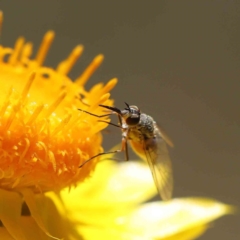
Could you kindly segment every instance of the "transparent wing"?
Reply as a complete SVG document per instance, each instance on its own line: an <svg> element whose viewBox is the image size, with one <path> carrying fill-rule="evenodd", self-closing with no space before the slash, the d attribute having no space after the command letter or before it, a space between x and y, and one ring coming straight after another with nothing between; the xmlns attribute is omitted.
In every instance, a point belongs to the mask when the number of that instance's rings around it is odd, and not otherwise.
<svg viewBox="0 0 240 240"><path fill-rule="evenodd" d="M154 181L158 191L160 195L163 200L167 200L171 199L172 195L173 187L173 180L172 167L170 157L168 152L167 145L158 128L156 126L156 133L155 131L156 136L154 139L150 139L144 142L144 148L146 156L147 161L151 170Z"/></svg>
<svg viewBox="0 0 240 240"><path fill-rule="evenodd" d="M155 127L159 128L158 129L160 133L160 134L163 139L170 147L174 147L174 145L171 139L167 134L164 129L160 126L159 125Z"/></svg>

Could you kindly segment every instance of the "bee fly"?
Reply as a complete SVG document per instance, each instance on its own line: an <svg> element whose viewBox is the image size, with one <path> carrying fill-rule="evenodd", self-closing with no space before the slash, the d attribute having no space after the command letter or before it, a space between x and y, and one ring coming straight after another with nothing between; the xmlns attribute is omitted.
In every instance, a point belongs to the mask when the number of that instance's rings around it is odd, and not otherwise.
<svg viewBox="0 0 240 240"><path fill-rule="evenodd" d="M129 158L128 151L128 147L127 143L130 142L131 146L135 153L148 162L153 178L159 194L163 200L167 200L171 199L173 188L173 181L171 161L168 153L167 144L173 148L173 144L170 139L165 133L156 123L152 117L144 113L141 113L140 109L136 106L126 104L126 108L122 110L115 107L108 106L102 105L98 105L111 111L107 114L101 115L96 115L87 111L79 109L80 110L91 115L99 118L112 115L117 115L119 120L119 125L113 123L102 120L98 120L120 128L121 128L122 132L122 140L121 149L116 151L100 153L86 161L79 167L81 167L94 158L98 156L111 153L115 153L124 151L126 160L130 159Z"/></svg>

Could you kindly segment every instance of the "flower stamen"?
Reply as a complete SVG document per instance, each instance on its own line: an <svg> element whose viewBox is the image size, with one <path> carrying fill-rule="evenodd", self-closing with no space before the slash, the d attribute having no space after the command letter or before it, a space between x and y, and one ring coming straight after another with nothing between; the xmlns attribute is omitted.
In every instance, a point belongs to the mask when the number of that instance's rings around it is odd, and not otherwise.
<svg viewBox="0 0 240 240"><path fill-rule="evenodd" d="M57 166L55 157L52 151L48 149L48 159L49 161L52 165L54 172L56 172Z"/></svg>
<svg viewBox="0 0 240 240"><path fill-rule="evenodd" d="M46 153L48 152L47 147L45 143L41 141L39 141L36 143L36 147L37 146L39 151L45 150L44 151L44 156L46 156L41 159L41 158L38 159L41 165L45 168L47 168L47 160L46 162L48 154Z"/></svg>
<svg viewBox="0 0 240 240"><path fill-rule="evenodd" d="M33 46L31 42L28 42L23 46L22 51L20 61L26 64L28 64L30 56L32 55L32 48Z"/></svg>
<svg viewBox="0 0 240 240"><path fill-rule="evenodd" d="M24 137L25 145L23 151L20 156L19 161L20 163L22 161L26 154L29 149L30 145L30 143L29 139L25 138Z"/></svg>
<svg viewBox="0 0 240 240"><path fill-rule="evenodd" d="M11 111L9 116L6 122L5 129L6 132L10 127L15 117L16 111L15 112L16 106L17 105L13 106L15 105L12 106L14 110Z"/></svg>
<svg viewBox="0 0 240 240"><path fill-rule="evenodd" d="M84 49L85 48L81 45L77 45L72 51L68 57L68 58L61 62L59 64L56 70L59 73L65 75L67 75L74 65L81 55Z"/></svg>
<svg viewBox="0 0 240 240"><path fill-rule="evenodd" d="M67 94L68 93L64 92L62 93L61 93L59 97L50 105L47 111L44 115L45 118L49 117L54 111L63 100L66 96Z"/></svg>
<svg viewBox="0 0 240 240"><path fill-rule="evenodd" d="M85 70L75 81L75 83L79 85L80 86L84 86L87 81L93 74L99 66L100 66L104 59L104 56L101 54L100 54L96 56L93 60L88 66Z"/></svg>
<svg viewBox="0 0 240 240"><path fill-rule="evenodd" d="M110 93L104 93L106 94L102 95L99 101L99 104L103 104L105 101L109 99L110 95Z"/></svg>
<svg viewBox="0 0 240 240"><path fill-rule="evenodd" d="M117 82L117 78L114 78L112 79L104 86L102 90L102 94L108 93L110 91L116 86Z"/></svg>
<svg viewBox="0 0 240 240"><path fill-rule="evenodd" d="M36 73L34 72L32 72L29 77L27 82L22 92L22 95L20 99L18 100L21 101L21 99L23 103L25 99L26 99L27 95L28 94L32 84L36 76Z"/></svg>
<svg viewBox="0 0 240 240"><path fill-rule="evenodd" d="M11 94L12 96L13 90L12 86L9 90L8 95L7 93L6 99L3 104L2 107L1 111L0 112L0 116L3 117L5 113L8 106L9 106L9 102L11 101L9 101Z"/></svg>
<svg viewBox="0 0 240 240"><path fill-rule="evenodd" d="M72 117L71 113L70 115L67 115L60 123L54 130L52 133L52 136L56 135L58 132L63 131L63 130L67 125L71 119Z"/></svg>
<svg viewBox="0 0 240 240"><path fill-rule="evenodd" d="M12 53L9 58L8 61L9 64L14 65L17 63L22 49L24 45L24 41L25 41L23 37L19 37L16 42L15 45L15 46Z"/></svg>
<svg viewBox="0 0 240 240"><path fill-rule="evenodd" d="M38 52L35 59L39 66L41 66L43 63L45 59L50 47L55 36L55 35L54 31L48 31L44 36L40 47L39 48Z"/></svg>
<svg viewBox="0 0 240 240"><path fill-rule="evenodd" d="M30 117L26 124L27 125L31 125L37 118L42 111L44 107L43 103L42 105L38 105Z"/></svg>

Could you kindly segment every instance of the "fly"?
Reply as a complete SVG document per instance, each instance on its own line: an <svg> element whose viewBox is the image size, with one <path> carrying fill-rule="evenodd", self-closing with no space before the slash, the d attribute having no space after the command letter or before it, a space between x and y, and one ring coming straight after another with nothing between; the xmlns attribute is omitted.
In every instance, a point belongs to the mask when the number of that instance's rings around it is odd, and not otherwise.
<svg viewBox="0 0 240 240"><path fill-rule="evenodd" d="M102 120L98 120L109 124L122 129L122 138L121 149L114 151L110 152L106 152L100 153L86 161L79 167L81 167L94 158L101 155L120 152L124 151L126 160L129 160L128 147L128 140L131 146L135 153L148 162L155 184L159 194L163 200L167 200L171 199L172 195L173 187L173 178L171 162L168 151L167 145L173 147L173 143L163 130L163 129L158 126L152 117L144 113L142 113L138 107L133 105L129 105L125 102L126 106L123 110L117 109L119 108L103 105L98 105L104 108L110 110L110 112L106 114L102 115L96 115L87 111L78 109L93 116L100 118L107 116L113 115L117 115L119 120L119 125L113 123Z"/></svg>

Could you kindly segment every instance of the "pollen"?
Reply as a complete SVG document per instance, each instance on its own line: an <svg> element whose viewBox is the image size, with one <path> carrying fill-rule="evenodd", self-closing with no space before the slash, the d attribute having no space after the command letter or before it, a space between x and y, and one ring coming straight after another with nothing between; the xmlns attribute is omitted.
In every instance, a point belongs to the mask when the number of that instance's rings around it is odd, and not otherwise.
<svg viewBox="0 0 240 240"><path fill-rule="evenodd" d="M24 188L31 188L35 193L57 190L77 184L89 176L98 161L98 157L92 160L82 168L78 168L82 163L103 150L101 146L102 141L101 130L107 126L105 124L77 109L84 109L99 114L104 114L98 104L113 105L109 91L117 84L117 79L110 80L106 85L99 83L87 91L84 86L90 77L103 61L103 55L99 55L87 66L85 71L74 81L69 78L68 74L84 50L82 45L76 46L65 60L64 60L54 69L43 65L55 35L53 31L49 31L44 36L35 58L32 57L33 44L22 37L18 38L13 48L5 47L0 45L0 80L1 84L0 93L0 188L8 190L16 190Z"/></svg>

